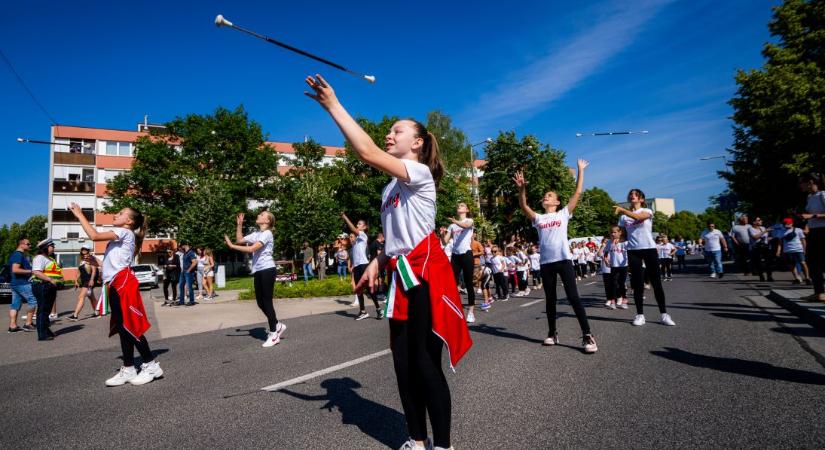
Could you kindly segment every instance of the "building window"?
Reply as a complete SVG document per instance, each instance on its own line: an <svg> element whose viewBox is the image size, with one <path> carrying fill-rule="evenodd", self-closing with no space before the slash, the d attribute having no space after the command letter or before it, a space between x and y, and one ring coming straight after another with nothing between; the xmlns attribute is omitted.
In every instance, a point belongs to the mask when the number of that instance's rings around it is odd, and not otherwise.
<svg viewBox="0 0 825 450"><path fill-rule="evenodd" d="M79 237L79 232L67 232L65 236L69 239L78 239Z"/></svg>
<svg viewBox="0 0 825 450"><path fill-rule="evenodd" d="M58 261L59 265L63 268L70 268L77 267L79 259L79 254L75 253L73 254L58 254Z"/></svg>
<svg viewBox="0 0 825 450"><path fill-rule="evenodd" d="M113 156L131 156L131 144L128 142L124 142L106 141L106 155Z"/></svg>

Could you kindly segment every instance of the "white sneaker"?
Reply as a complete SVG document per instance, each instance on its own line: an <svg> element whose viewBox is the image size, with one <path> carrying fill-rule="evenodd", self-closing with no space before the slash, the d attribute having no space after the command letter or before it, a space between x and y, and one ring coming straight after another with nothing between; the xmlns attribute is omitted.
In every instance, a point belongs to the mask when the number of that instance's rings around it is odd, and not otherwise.
<svg viewBox="0 0 825 450"><path fill-rule="evenodd" d="M530 294L531 290L529 287L525 290L524 295L525 296L526 296Z"/></svg>
<svg viewBox="0 0 825 450"><path fill-rule="evenodd" d="M542 345L547 346L551 346L555 345L559 343L558 334L559 333L555 333L554 336L549 337L544 340L542 344Z"/></svg>
<svg viewBox="0 0 825 450"><path fill-rule="evenodd" d="M644 315L642 314L637 314L634 319L633 324L635 326L641 326L645 325L646 321Z"/></svg>
<svg viewBox="0 0 825 450"><path fill-rule="evenodd" d="M625 298L623 298L617 305L619 308L624 309L628 309L628 300Z"/></svg>
<svg viewBox="0 0 825 450"><path fill-rule="evenodd" d="M116 375L110 378L105 381L105 385L111 387L120 386L125 384L133 379L138 375L137 372L133 366L128 367L122 366Z"/></svg>
<svg viewBox="0 0 825 450"><path fill-rule="evenodd" d="M716 278L716 273L711 273L709 277L712 278Z"/></svg>
<svg viewBox="0 0 825 450"><path fill-rule="evenodd" d="M399 450L428 450L432 448L432 446L428 438L426 442L425 441L425 446L418 445L414 439L410 438L409 440L403 443Z"/></svg>
<svg viewBox="0 0 825 450"><path fill-rule="evenodd" d="M471 312L472 313L468 313L466 317L466 322L469 323L474 323L475 321L475 317L473 313Z"/></svg>
<svg viewBox="0 0 825 450"><path fill-rule="evenodd" d="M163 376L163 371L158 362L154 360L152 362L141 364L141 370L138 375L129 380L129 383L133 385L142 385L150 382Z"/></svg>
<svg viewBox="0 0 825 450"><path fill-rule="evenodd" d="M480 294L478 295L482 294L482 290L479 288L480 289L476 289L476 294Z"/></svg>
<svg viewBox="0 0 825 450"><path fill-rule="evenodd" d="M51 321L55 321L58 320L58 315L56 314L49 314L48 318L50 322Z"/></svg>
<svg viewBox="0 0 825 450"><path fill-rule="evenodd" d="M663 313L660 318L661 322L665 325L670 326L674 326L676 325L674 321L672 319L669 314L665 313Z"/></svg>
<svg viewBox="0 0 825 450"><path fill-rule="evenodd" d="M269 332L266 341L262 345L262 347L271 347L278 344L280 340L281 335L283 334L287 327L283 322L278 322L278 323L274 332Z"/></svg>
<svg viewBox="0 0 825 450"><path fill-rule="evenodd" d="M605 307L606 307L610 308L611 306L612 301L611 300L607 300L605 303Z"/></svg>
<svg viewBox="0 0 825 450"><path fill-rule="evenodd" d="M585 353L590 354L597 352L598 348L596 342L594 338L591 334L586 334L588 335L583 336L583 345Z"/></svg>

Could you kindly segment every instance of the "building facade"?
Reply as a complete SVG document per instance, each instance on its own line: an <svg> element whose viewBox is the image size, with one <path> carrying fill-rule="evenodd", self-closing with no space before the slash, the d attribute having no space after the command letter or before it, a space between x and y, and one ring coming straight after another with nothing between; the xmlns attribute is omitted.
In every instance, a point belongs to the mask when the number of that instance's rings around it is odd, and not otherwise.
<svg viewBox="0 0 825 450"><path fill-rule="evenodd" d="M55 240L55 253L67 279L72 279L76 277L80 248L85 247L91 249L97 256L102 256L105 251L106 242L93 242L88 240L78 221L68 208L73 202L78 204L91 224L101 231L113 227L113 215L102 212L108 203L107 184L114 177L130 169L134 161L135 141L146 134L153 125L139 124L136 131L69 126L53 126L51 130L51 150L50 155L47 235ZM154 262L156 253L174 245L174 236L162 235L147 235L140 251L140 259L149 263ZM291 144L280 142L266 142L268 146L283 156L279 168L281 175L289 170L294 151ZM344 148L326 146L323 163L331 163Z"/></svg>

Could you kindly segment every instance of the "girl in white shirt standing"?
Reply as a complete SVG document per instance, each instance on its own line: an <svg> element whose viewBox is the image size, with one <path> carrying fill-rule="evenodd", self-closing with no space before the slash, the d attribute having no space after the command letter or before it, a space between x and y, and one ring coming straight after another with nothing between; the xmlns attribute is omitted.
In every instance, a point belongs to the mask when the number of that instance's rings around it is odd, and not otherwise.
<svg viewBox="0 0 825 450"><path fill-rule="evenodd" d="M471 248L473 229L474 231L473 219L469 216L470 212L466 203L462 202L457 205L456 211L458 219L450 217L449 219L451 223L446 230L446 243L452 243L450 259L454 276L458 284L463 274L464 285L466 289L468 302L468 313L466 317L469 324L475 322L474 310L475 302L475 291L473 283L473 256Z"/></svg>
<svg viewBox="0 0 825 450"><path fill-rule="evenodd" d="M369 262L367 251L368 249L368 238L367 234L368 226L365 220L359 220L355 226L343 211L340 216L345 222L351 231L356 234L356 238L352 248L352 284L353 288L360 279L364 272ZM359 313L355 318L356 322L370 317L366 311L365 302L363 293L356 293L356 297L359 305ZM382 319L383 315L376 296L373 292L368 292L376 310L376 319Z"/></svg>
<svg viewBox="0 0 825 450"><path fill-rule="evenodd" d="M116 375L106 380L105 385L111 387L124 385L128 382L133 385L143 385L163 376L164 372L152 354L144 333L150 327L144 308L139 289L139 284L131 268L135 256L140 250L145 233L146 225L144 216L137 210L130 208L124 208L113 216L113 228L109 231L99 231L89 223L78 204L72 203L70 209L80 223L83 229L92 241L108 241L103 262L102 273L103 289L107 289L111 310L111 323L110 336L115 333L119 335L123 359L123 365ZM136 347L142 359L140 374L134 367L134 351Z"/></svg>
<svg viewBox="0 0 825 450"><path fill-rule="evenodd" d="M618 307L622 309L628 309L628 304L626 286L626 280L628 269L626 243L623 237L622 229L617 226L613 226L607 243L604 248L604 255L606 261L611 268L610 273L611 283L614 295L606 306L612 309Z"/></svg>
<svg viewBox="0 0 825 450"><path fill-rule="evenodd" d="M541 289L540 266L540 255L536 246L535 245L531 245L528 251L528 256L530 267L530 271L532 280L532 284L534 288Z"/></svg>
<svg viewBox="0 0 825 450"><path fill-rule="evenodd" d="M282 335L287 328L284 323L278 321L274 308L273 300L276 269L273 257L274 238L272 233L275 219L273 214L268 211L263 211L256 217L256 223L260 230L244 236L242 228L245 214L239 213L236 218L236 240L234 244L228 236L224 236L226 244L229 249L252 254L252 270L256 300L258 306L267 318L268 326L267 338L261 346L266 347L271 347L279 343Z"/></svg>
<svg viewBox="0 0 825 450"><path fill-rule="evenodd" d="M338 101L332 88L320 74L305 80L314 92L305 94L318 102L332 117L359 158L367 164L393 177L382 193L381 218L385 240L385 251L370 263L356 288L374 290L381 270L387 265L391 270L391 284L386 307L390 325L390 341L399 392L410 438L402 449L429 448L426 419L431 418L434 449L450 449L451 395L441 365L441 352L446 343L451 365L455 365L471 346L471 342L458 291L449 261L440 246L440 240L435 233L436 192L443 170L436 138L419 122L412 120L400 120L393 124L384 141L384 150L378 147ZM468 283L468 291L473 289L472 283Z"/></svg>
<svg viewBox="0 0 825 450"><path fill-rule="evenodd" d="M629 268L631 275L631 281L637 313L632 325L639 326L645 325L645 319L643 311L644 303L644 281L647 273L649 277L660 313L660 319L663 324L671 326L676 325L666 310L665 295L659 273L659 264L656 246L652 233L653 212L647 206L644 193L638 189L631 189L627 197L632 206L630 210L614 205L615 214L621 214L618 225L627 231L627 249Z"/></svg>
<svg viewBox="0 0 825 450"><path fill-rule="evenodd" d="M531 220L539 235L541 262L540 270L547 303L546 311L549 329L548 336L544 341L543 345L555 345L559 343L558 333L556 327L556 308L557 298L556 289L557 277L560 275L568 302L572 305L583 334L582 340L585 353L595 353L597 349L596 342L591 332L585 310L580 300L575 281L576 276L568 245L567 228L569 219L576 207L582 191L584 170L590 163L580 158L577 162L578 170L576 188L567 205L559 211L561 203L557 193L550 191L545 193L542 202L545 214L537 214L527 205L526 190L526 182L522 172L517 172L513 179L519 191L519 205L527 217Z"/></svg>

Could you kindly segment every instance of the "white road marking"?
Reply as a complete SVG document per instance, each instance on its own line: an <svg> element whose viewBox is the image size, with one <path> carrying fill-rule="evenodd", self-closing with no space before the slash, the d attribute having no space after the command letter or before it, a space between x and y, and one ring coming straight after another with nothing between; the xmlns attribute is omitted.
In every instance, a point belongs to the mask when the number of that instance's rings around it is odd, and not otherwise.
<svg viewBox="0 0 825 450"><path fill-rule="evenodd" d="M274 392L289 386L301 383L345 368L387 355L391 353L391 349L387 349L371 354L346 362L320 370L279 383L261 388L262 391Z"/></svg>
<svg viewBox="0 0 825 450"><path fill-rule="evenodd" d="M584 285L592 285L596 283L596 281L592 281L594 282L587 283Z"/></svg>
<svg viewBox="0 0 825 450"><path fill-rule="evenodd" d="M527 307L543 301L545 300L543 299L539 299L521 305L521 307Z"/></svg>

